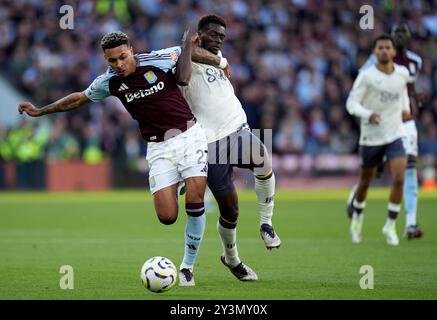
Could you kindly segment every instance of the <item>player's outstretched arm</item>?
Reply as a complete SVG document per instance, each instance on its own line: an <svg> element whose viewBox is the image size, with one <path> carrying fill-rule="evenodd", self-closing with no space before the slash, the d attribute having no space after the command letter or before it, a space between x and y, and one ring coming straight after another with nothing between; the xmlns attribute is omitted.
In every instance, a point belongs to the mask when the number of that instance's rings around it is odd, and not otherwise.
<svg viewBox="0 0 437 320"><path fill-rule="evenodd" d="M216 55L210 52L209 51L198 46L198 42L194 42L194 44L192 50L192 61L204 64L206 64L218 67L224 70L225 74L228 79L230 79L231 74L230 70L230 66L228 63L227 59L218 55Z"/></svg>
<svg viewBox="0 0 437 320"><path fill-rule="evenodd" d="M177 84L181 86L187 86L191 78L192 66L192 62L191 57L192 53L193 41L197 35L192 30L192 28L187 29L185 32L183 38L182 52L181 53L176 64L176 69L175 76Z"/></svg>
<svg viewBox="0 0 437 320"><path fill-rule="evenodd" d="M222 60L227 62L226 59L212 53L207 50L197 46L193 46L192 53L192 61L196 62L210 65L215 66L220 66L220 63Z"/></svg>
<svg viewBox="0 0 437 320"><path fill-rule="evenodd" d="M37 108L29 102L23 102L18 105L18 110L21 115L24 112L30 116L37 117L52 113L59 112L63 112L71 110L79 107L89 102L90 101L84 92L75 92L57 101L42 108Z"/></svg>

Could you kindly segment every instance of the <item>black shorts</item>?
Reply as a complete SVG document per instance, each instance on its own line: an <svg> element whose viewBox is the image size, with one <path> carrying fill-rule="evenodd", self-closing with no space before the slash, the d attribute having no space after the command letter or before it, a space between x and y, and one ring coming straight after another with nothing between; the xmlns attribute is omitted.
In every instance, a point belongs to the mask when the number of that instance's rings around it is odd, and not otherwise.
<svg viewBox="0 0 437 320"><path fill-rule="evenodd" d="M377 167L383 161L385 155L387 161L390 161L392 159L402 157L407 157L405 149L401 137L391 143L379 146L360 146L361 168L368 168Z"/></svg>
<svg viewBox="0 0 437 320"><path fill-rule="evenodd" d="M260 157L264 157L264 144L252 133L247 125L243 125L241 129L217 141L208 144L208 185L214 195L227 194L235 189L233 182L233 167L252 169L257 167L261 167L265 164L259 161L255 161L253 157L254 152L258 153Z"/></svg>

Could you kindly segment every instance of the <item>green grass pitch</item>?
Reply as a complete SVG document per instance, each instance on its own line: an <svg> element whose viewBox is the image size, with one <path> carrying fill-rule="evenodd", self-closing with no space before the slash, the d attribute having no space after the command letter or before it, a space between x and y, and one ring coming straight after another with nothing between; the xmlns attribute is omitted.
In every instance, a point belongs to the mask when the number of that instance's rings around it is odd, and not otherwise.
<svg viewBox="0 0 437 320"><path fill-rule="evenodd" d="M402 238L399 247L389 247L380 231L385 221L388 189L371 189L365 214L363 241L360 245L351 244L348 233L349 221L346 217L345 206L348 190L313 190L309 191L281 190L276 193L274 225L283 242L280 250L266 251L259 234L256 196L252 190L240 191L240 215L238 231L239 256L258 273L259 281L250 283L239 282L220 262L221 245L216 229L217 211L207 214L207 226L195 269L196 287L174 287L169 292L158 294L149 292L139 284L139 271L144 261L155 255L167 256L178 266L183 255L185 222L186 216L181 202L178 222L170 226L161 225L156 217L149 192L143 191L84 192L80 193L0 193L0 299L272 299L437 299L437 193L420 193L418 219L425 232L424 238L411 241ZM62 275L59 271L62 265L71 265L74 269L74 290L61 290L59 284ZM361 265L371 265L374 271L374 289L360 289ZM397 224L398 235L402 235L406 216L402 211Z"/></svg>

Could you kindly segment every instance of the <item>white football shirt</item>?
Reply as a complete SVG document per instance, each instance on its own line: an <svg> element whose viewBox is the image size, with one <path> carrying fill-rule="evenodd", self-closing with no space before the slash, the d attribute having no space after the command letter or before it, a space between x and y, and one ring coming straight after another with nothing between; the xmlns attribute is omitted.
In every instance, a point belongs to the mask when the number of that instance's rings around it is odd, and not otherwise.
<svg viewBox="0 0 437 320"><path fill-rule="evenodd" d="M361 118L361 128L359 144L367 146L377 146L391 143L397 139L405 136L405 129L402 120L402 111L410 111L408 94L406 85L409 79L409 71L403 66L394 64L394 70L391 74L387 74L377 69L376 64L360 72L355 81L346 103L347 110L350 114ZM379 124L369 124L369 117L374 111L380 114L381 120Z"/></svg>
<svg viewBox="0 0 437 320"><path fill-rule="evenodd" d="M243 124L247 122L247 118L240 102L236 96L231 82L227 79L222 69L210 65L197 63L192 62L192 73L190 81L188 85L181 88L183 94L191 108L193 113L204 130L207 137L208 143L216 141L238 130Z"/></svg>

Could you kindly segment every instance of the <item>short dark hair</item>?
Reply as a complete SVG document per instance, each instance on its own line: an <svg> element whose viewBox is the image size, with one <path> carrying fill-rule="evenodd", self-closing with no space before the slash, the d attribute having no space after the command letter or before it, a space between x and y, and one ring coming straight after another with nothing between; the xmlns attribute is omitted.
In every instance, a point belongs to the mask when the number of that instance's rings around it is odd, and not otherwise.
<svg viewBox="0 0 437 320"><path fill-rule="evenodd" d="M383 34L379 36L374 40L373 45L373 49L375 49L378 41L383 40L388 40L392 42L393 47L395 47L395 42L393 38L394 37L390 37L392 36L385 34Z"/></svg>
<svg viewBox="0 0 437 320"><path fill-rule="evenodd" d="M407 22L403 21L402 21L398 23L397 23L392 26L391 33L393 35L395 31L396 30L401 28L405 28L408 32L411 32Z"/></svg>
<svg viewBox="0 0 437 320"><path fill-rule="evenodd" d="M103 51L106 49L109 49L117 47L121 45L125 45L130 46L130 42L129 38L126 34L121 31L115 31L107 34L102 38L100 43Z"/></svg>
<svg viewBox="0 0 437 320"><path fill-rule="evenodd" d="M198 25L198 31L200 31L204 29L209 23L218 24L226 28L226 24L224 19L223 18L219 16L214 14L211 14L209 15L204 16L199 20Z"/></svg>

